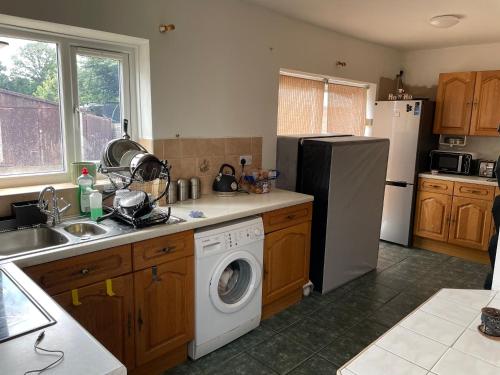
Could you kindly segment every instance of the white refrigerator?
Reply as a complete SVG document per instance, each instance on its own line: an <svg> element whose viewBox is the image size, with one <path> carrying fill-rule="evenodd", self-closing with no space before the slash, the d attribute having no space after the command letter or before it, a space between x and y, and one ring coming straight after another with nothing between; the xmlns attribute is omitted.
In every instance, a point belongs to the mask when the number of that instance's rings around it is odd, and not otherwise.
<svg viewBox="0 0 500 375"><path fill-rule="evenodd" d="M438 147L438 136L432 134L434 110L434 103L426 100L410 100L406 101L379 101L375 103L373 127L373 137L388 138L390 143L385 192L380 239L406 246L411 246L413 234L413 224L417 177L418 172L429 171L429 152Z"/></svg>

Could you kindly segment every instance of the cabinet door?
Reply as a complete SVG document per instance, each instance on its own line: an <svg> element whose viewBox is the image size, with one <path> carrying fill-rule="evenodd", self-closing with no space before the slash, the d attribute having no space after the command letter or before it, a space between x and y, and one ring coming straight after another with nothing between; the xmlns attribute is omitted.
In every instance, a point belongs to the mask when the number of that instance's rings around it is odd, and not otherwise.
<svg viewBox="0 0 500 375"><path fill-rule="evenodd" d="M500 106L497 104L500 103L500 71L477 72L476 78L471 125L470 134L480 136L500 136L499 130L500 126Z"/></svg>
<svg viewBox="0 0 500 375"><path fill-rule="evenodd" d="M454 197L453 200L449 238L449 242L461 246L483 250L487 250L490 237L492 216L491 212L492 206L491 201L460 197Z"/></svg>
<svg viewBox="0 0 500 375"><path fill-rule="evenodd" d="M441 134L468 135L469 133L472 111L473 95L474 97L475 72L463 72L459 73L440 73L438 89L436 100L436 109L434 127L434 133Z"/></svg>
<svg viewBox="0 0 500 375"><path fill-rule="evenodd" d="M71 291L66 292L53 296L54 300L60 305L91 334L123 363L131 370L134 366L134 334L133 303L133 280L131 274L112 279L112 286L113 296L108 296L106 285L104 281L77 289L80 305L74 306Z"/></svg>
<svg viewBox="0 0 500 375"><path fill-rule="evenodd" d="M308 281L309 275L310 237L311 224L309 221L301 224L293 226L267 234L265 238L264 259L263 305L272 302L302 287Z"/></svg>
<svg viewBox="0 0 500 375"><path fill-rule="evenodd" d="M136 355L137 365L141 365L165 354L192 340L194 332L194 275L193 271L195 259L191 256L165 263L134 273L134 278L136 313Z"/></svg>
<svg viewBox="0 0 500 375"><path fill-rule="evenodd" d="M452 197L448 195L421 191L419 191L417 195L416 206L416 213L414 229L414 234L418 236L446 242L448 238L448 234L451 208L452 202Z"/></svg>

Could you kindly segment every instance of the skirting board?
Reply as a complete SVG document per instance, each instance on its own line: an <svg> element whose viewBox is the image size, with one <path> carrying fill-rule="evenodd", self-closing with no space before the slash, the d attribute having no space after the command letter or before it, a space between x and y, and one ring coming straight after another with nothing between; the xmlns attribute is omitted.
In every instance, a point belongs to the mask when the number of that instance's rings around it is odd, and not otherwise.
<svg viewBox="0 0 500 375"><path fill-rule="evenodd" d="M477 250L454 245L448 243L424 238L416 236L414 236L413 243L413 247L414 247L453 256L464 259L479 263L485 264L489 264L490 262L488 254L486 251Z"/></svg>

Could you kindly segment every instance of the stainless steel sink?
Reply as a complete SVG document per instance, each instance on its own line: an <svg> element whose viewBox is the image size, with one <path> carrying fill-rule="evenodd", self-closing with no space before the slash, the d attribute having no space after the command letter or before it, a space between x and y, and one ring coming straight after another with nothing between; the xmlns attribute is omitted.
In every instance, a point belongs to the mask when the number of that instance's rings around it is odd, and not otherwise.
<svg viewBox="0 0 500 375"><path fill-rule="evenodd" d="M67 225L62 229L72 235L78 237L84 237L88 238L101 235L106 234L108 231L102 227L96 224L88 222L78 222Z"/></svg>
<svg viewBox="0 0 500 375"><path fill-rule="evenodd" d="M86 242L130 233L139 230L130 226L110 219L106 219L98 224L89 219L81 217L65 221L53 227L42 226L42 227L26 229L0 233L0 260L17 257L36 252L41 252L57 248L61 248ZM175 224L184 220L172 216L167 224Z"/></svg>
<svg viewBox="0 0 500 375"><path fill-rule="evenodd" d="M43 249L63 245L68 243L69 239L65 236L57 231L47 227L40 227L0 233L0 257L7 256L24 252L29 251Z"/></svg>

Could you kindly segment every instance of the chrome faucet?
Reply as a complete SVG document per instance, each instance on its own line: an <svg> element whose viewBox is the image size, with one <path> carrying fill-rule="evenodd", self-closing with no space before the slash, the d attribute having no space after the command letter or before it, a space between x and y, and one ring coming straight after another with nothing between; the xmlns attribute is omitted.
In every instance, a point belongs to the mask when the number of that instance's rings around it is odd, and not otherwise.
<svg viewBox="0 0 500 375"><path fill-rule="evenodd" d="M42 213L46 214L48 218L48 223L53 226L58 225L61 221L61 214L70 208L71 204L67 202L62 198L61 199L65 204L65 206L61 208L58 207L58 201L57 197L56 190L53 186L46 187L40 192L38 200L38 207ZM48 204L44 199L45 193L49 191L52 195L52 205L51 210L48 210Z"/></svg>

